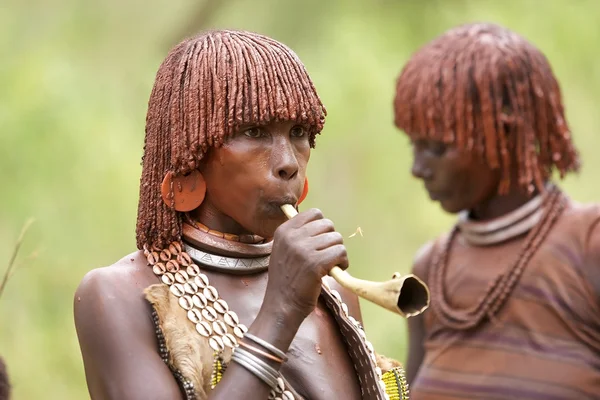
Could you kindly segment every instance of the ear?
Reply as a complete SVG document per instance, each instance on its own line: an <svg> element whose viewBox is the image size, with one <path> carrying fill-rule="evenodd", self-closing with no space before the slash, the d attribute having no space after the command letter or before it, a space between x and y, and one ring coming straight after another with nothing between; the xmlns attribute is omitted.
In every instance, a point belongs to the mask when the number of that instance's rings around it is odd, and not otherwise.
<svg viewBox="0 0 600 400"><path fill-rule="evenodd" d="M197 170L193 170L192 172L186 175L174 176L173 172L168 172L164 178L161 187L161 195L165 204L175 210L181 212L186 212L191 211L199 207L202 203L205 197L206 191L206 183L201 173Z"/></svg>
<svg viewBox="0 0 600 400"><path fill-rule="evenodd" d="M308 193L309 188L308 179L309 178L305 177L304 188L303 186L303 191L299 199L297 204L300 205L301 201L302 203L306 197Z"/></svg>

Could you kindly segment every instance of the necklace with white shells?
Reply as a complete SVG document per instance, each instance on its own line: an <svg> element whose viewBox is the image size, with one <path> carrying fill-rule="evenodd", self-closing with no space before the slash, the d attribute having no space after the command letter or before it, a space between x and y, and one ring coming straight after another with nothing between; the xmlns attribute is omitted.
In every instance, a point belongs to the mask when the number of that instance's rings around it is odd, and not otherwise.
<svg viewBox="0 0 600 400"><path fill-rule="evenodd" d="M208 344L215 354L211 386L214 388L221 378L226 368L223 361L223 352L227 348L233 351L239 346L238 342L247 330L246 326L240 323L239 317L219 295L218 290L210 284L208 276L204 274L198 264L204 268L228 273L259 272L268 269L269 256L250 258L238 258L215 255L180 242L174 242L164 249L144 249L147 260L154 273L169 289L178 300L179 306L186 311L188 320L194 325L197 333L208 340ZM337 304L346 318L350 321L358 332L368 352L369 360L372 364L375 377L379 385L380 398L389 399L381 370L377 365L376 356L372 345L367 339L363 329L359 322L348 314L348 308L337 291L330 288L324 280L323 288ZM281 376L278 380L278 388L271 391L269 398L292 400L296 398ZM188 399L195 398L192 384L188 381L183 381L185 392ZM404 380L401 386L401 399L408 399L408 388Z"/></svg>

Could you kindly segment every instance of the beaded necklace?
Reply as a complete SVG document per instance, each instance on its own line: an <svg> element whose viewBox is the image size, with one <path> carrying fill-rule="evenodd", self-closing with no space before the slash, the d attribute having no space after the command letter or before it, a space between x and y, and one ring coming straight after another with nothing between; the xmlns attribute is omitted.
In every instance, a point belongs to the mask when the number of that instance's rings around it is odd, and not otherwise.
<svg viewBox="0 0 600 400"><path fill-rule="evenodd" d="M442 250L434 257L432 265L431 284L433 301L431 307L434 313L444 325L457 330L472 328L481 323L485 318L493 319L506 302L519 280L525 268L560 216L566 205L566 200L560 190L552 185L545 195L542 203L543 213L538 224L533 227L525 239L524 244L514 263L506 273L499 274L488 286L487 290L475 306L467 310L454 309L448 302L444 288L444 282L448 265L449 254L453 243L459 231L458 225L453 229Z"/></svg>

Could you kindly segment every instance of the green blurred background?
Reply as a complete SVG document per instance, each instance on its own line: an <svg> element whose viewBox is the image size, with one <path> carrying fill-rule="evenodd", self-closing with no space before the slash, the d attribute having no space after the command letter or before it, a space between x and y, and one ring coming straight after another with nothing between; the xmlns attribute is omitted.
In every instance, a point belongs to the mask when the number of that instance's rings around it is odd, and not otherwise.
<svg viewBox="0 0 600 400"><path fill-rule="evenodd" d="M449 227L453 219L429 201L421 185L410 177L410 151L407 139L392 126L392 103L395 77L414 50L453 25L477 20L497 22L518 31L541 48L547 54L561 83L569 120L585 164L581 175L569 178L563 186L579 201L595 201L600 193L594 174L599 168L600 118L596 105L600 88L597 46L600 41L600 3L591 0L505 1L366 0L362 1L184 0L155 1L3 0L0 12L0 274L4 271L23 223L30 217L37 219L25 238L19 261L35 250L39 252L36 259L21 263L0 300L0 354L6 359L14 386L14 399L88 399L72 314L72 295L86 271L112 263L135 249L135 223L146 106L156 70L169 49L186 35L211 27L248 29L269 35L291 46L305 63L330 114L309 166L311 191L305 205L320 207L346 237L361 227L365 235L346 240L354 275L375 280L388 279L394 271L407 272L419 246ZM383 310L363 302L363 314L369 337L378 351L404 361L406 354L405 322Z"/></svg>

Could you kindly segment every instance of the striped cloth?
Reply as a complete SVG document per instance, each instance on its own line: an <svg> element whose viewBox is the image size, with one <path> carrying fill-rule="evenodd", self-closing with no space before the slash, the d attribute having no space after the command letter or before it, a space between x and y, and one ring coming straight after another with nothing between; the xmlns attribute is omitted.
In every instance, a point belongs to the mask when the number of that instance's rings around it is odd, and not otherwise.
<svg viewBox="0 0 600 400"><path fill-rule="evenodd" d="M487 321L472 330L458 331L442 325L430 309L423 315L426 334L424 339L425 355L422 365L411 387L411 400L501 399L560 400L600 399L600 256L600 206L578 206L571 204L563 214L527 267L509 300L493 321ZM523 244L522 239L487 248L474 248L462 241L459 236L451 252L449 266L445 281L446 297L453 306L462 309L472 308L480 298L490 281L514 262ZM433 271L425 270L423 274L426 280ZM441 241L437 242L436 250L440 248ZM595 250L589 247L595 242Z"/></svg>

